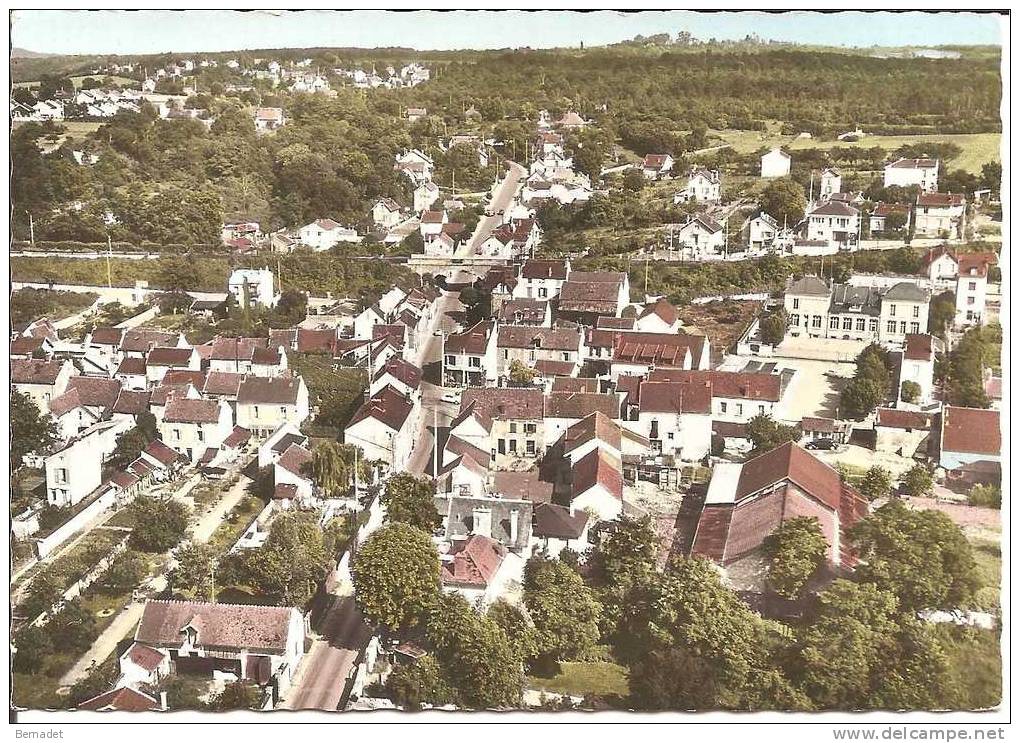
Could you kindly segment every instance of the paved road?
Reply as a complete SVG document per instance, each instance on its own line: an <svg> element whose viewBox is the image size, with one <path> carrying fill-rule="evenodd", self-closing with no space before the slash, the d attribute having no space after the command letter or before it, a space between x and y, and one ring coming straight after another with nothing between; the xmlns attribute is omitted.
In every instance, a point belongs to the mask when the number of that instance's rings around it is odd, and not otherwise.
<svg viewBox="0 0 1020 743"><path fill-rule="evenodd" d="M371 631L364 622L354 602L353 597L329 597L333 604L328 610L319 627L322 637L316 640L299 668L292 686L280 708L295 710L309 709L336 711L342 699L346 682L353 671L361 648L365 647L371 636Z"/></svg>
<svg viewBox="0 0 1020 743"><path fill-rule="evenodd" d="M495 212L494 216L482 216L471 238L466 244L462 252L458 251L461 256L468 256L477 254L480 246L499 225L503 223L504 219L499 213L507 209L511 204L521 184L527 178L527 170L521 165L508 161L508 169L506 175L494 194L490 207Z"/></svg>

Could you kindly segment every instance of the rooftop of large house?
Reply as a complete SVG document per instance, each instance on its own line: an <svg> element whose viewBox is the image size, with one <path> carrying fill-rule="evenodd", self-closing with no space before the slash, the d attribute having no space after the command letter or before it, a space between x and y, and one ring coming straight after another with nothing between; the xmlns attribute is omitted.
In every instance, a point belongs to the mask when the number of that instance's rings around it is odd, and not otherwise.
<svg viewBox="0 0 1020 743"><path fill-rule="evenodd" d="M302 377L274 377L270 378L249 376L245 378L238 390L238 404L277 404L284 405L297 403L302 385Z"/></svg>
<svg viewBox="0 0 1020 743"><path fill-rule="evenodd" d="M620 332L615 334L613 348L613 360L621 362L654 364L664 366L683 366L687 363L696 363L702 356L706 340L704 336L682 334Z"/></svg>
<svg viewBox="0 0 1020 743"><path fill-rule="evenodd" d="M571 491L572 497L576 497L588 491L597 486L601 486L611 495L622 500L623 496L623 484L622 463L615 455L601 448L596 448L576 462L571 472Z"/></svg>
<svg viewBox="0 0 1020 743"><path fill-rule="evenodd" d="M484 354L493 328L493 321L483 320L461 332L452 334L446 337L443 350L448 353Z"/></svg>
<svg viewBox="0 0 1020 743"><path fill-rule="evenodd" d="M196 399L190 399L175 397L168 401L164 414L163 421L170 423L217 423L220 415L220 403L214 400Z"/></svg>
<svg viewBox="0 0 1020 743"><path fill-rule="evenodd" d="M549 259L530 259L525 262L521 270L521 277L527 279L549 279L566 280L569 272L569 267L567 261L563 260Z"/></svg>
<svg viewBox="0 0 1020 743"><path fill-rule="evenodd" d="M178 647L183 644L186 628L192 628L196 634L196 644L206 649L218 649L236 651L285 653L288 647L293 608L283 607L188 601L147 600L134 639L138 642L155 647Z"/></svg>
<svg viewBox="0 0 1020 743"><path fill-rule="evenodd" d="M534 349L543 349L559 351L578 351L582 337L581 332L578 328L562 327L549 328L518 325L516 326L503 326L499 328L497 338L497 347L501 348Z"/></svg>
<svg viewBox="0 0 1020 743"><path fill-rule="evenodd" d="M607 393L573 392L551 392L545 397L544 408L545 418L581 419L590 414L597 412L612 419L618 419L620 415L620 406L619 399L616 394Z"/></svg>
<svg viewBox="0 0 1020 743"><path fill-rule="evenodd" d="M544 399L541 391L536 389L504 388L468 388L462 393L459 418L470 408L473 414L481 417L485 420L534 420L544 418Z"/></svg>
<svg viewBox="0 0 1020 743"><path fill-rule="evenodd" d="M28 384L51 385L55 383L63 367L64 362L55 360L51 361L30 359L16 359L11 362L11 383L16 384Z"/></svg>
<svg viewBox="0 0 1020 743"><path fill-rule="evenodd" d="M413 408L412 402L391 386L387 385L360 406L351 419L348 426L352 426L366 419L373 419L378 421L394 431L399 431L408 419Z"/></svg>
<svg viewBox="0 0 1020 743"><path fill-rule="evenodd" d="M965 197L961 194L932 192L919 194L917 198L917 206L927 208L941 208L962 207L965 203Z"/></svg>
<svg viewBox="0 0 1020 743"><path fill-rule="evenodd" d="M710 384L712 396L740 399L778 402L782 395L782 377L777 374L755 373L708 370L654 369L648 374L649 382L669 381L693 384Z"/></svg>

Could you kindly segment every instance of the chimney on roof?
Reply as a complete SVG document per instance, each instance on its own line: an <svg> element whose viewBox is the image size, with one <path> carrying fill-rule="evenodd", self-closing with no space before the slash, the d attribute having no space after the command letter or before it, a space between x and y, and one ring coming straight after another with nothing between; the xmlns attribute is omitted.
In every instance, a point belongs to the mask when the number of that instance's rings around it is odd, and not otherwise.
<svg viewBox="0 0 1020 743"><path fill-rule="evenodd" d="M511 545L516 545L518 537L518 509L511 509L509 515L509 538Z"/></svg>
<svg viewBox="0 0 1020 743"><path fill-rule="evenodd" d="M482 506L476 506L472 512L472 533L488 537L492 537L492 514L489 508Z"/></svg>

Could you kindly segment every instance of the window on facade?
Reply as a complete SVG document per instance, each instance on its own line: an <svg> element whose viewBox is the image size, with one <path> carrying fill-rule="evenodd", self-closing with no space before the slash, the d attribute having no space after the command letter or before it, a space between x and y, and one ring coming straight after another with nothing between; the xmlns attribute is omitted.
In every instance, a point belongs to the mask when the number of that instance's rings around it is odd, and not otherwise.
<svg viewBox="0 0 1020 743"><path fill-rule="evenodd" d="M822 328L822 318L819 314L812 317L812 328Z"/></svg>
<svg viewBox="0 0 1020 743"><path fill-rule="evenodd" d="M667 439L669 440L673 440L674 438L674 432L668 432L667 435Z"/></svg>
<svg viewBox="0 0 1020 743"><path fill-rule="evenodd" d="M726 413L727 411L727 403L725 402L720 402L720 412L722 413Z"/></svg>
<svg viewBox="0 0 1020 743"><path fill-rule="evenodd" d="M445 358L445 363L448 365L453 365L456 363L455 358L453 355L446 355Z"/></svg>
<svg viewBox="0 0 1020 743"><path fill-rule="evenodd" d="M974 305L975 303L975 297L973 296L968 296L967 299L967 304L970 305Z"/></svg>
<svg viewBox="0 0 1020 743"><path fill-rule="evenodd" d="M765 412L765 407L762 403L758 406L758 410L759 414L764 414Z"/></svg>
<svg viewBox="0 0 1020 743"><path fill-rule="evenodd" d="M972 281L968 283L968 288L971 292L976 290L977 286L976 282Z"/></svg>
<svg viewBox="0 0 1020 743"><path fill-rule="evenodd" d="M259 409L257 405L253 406L253 417L257 419L258 417L259 419Z"/></svg>
<svg viewBox="0 0 1020 743"><path fill-rule="evenodd" d="M480 357L471 356L473 357L469 357L469 367L480 368L481 362Z"/></svg>
<svg viewBox="0 0 1020 743"><path fill-rule="evenodd" d="M916 334L918 334L920 329L919 323L915 322L911 322L911 333Z"/></svg>
<svg viewBox="0 0 1020 743"><path fill-rule="evenodd" d="M830 317L829 328L835 330L839 328L839 317Z"/></svg>
<svg viewBox="0 0 1020 743"><path fill-rule="evenodd" d="M920 314L920 307L918 306L914 306L913 309L913 317L917 318Z"/></svg>
<svg viewBox="0 0 1020 743"><path fill-rule="evenodd" d="M546 298L548 294L548 292L546 288L540 288L538 294L539 298Z"/></svg>
<svg viewBox="0 0 1020 743"><path fill-rule="evenodd" d="M890 313L889 313L891 317L895 317L896 315L896 305L891 303L890 308Z"/></svg>
<svg viewBox="0 0 1020 743"><path fill-rule="evenodd" d="M505 439L499 439L497 443L497 449L499 454L505 454L506 449L505 448Z"/></svg>
<svg viewBox="0 0 1020 743"><path fill-rule="evenodd" d="M738 416L743 414L743 407L742 403L737 403L736 406L736 413Z"/></svg>
<svg viewBox="0 0 1020 743"><path fill-rule="evenodd" d="M887 326L887 332L891 333L895 333L896 331L896 322L894 321L888 321Z"/></svg>
<svg viewBox="0 0 1020 743"><path fill-rule="evenodd" d="M869 332L874 333L878 333L879 321L876 319L869 319Z"/></svg>
<svg viewBox="0 0 1020 743"><path fill-rule="evenodd" d="M174 439L179 441L181 438L181 433L180 429L173 429Z"/></svg>
<svg viewBox="0 0 1020 743"><path fill-rule="evenodd" d="M855 327L857 331L865 331L865 318L857 318L856 320Z"/></svg>
<svg viewBox="0 0 1020 743"><path fill-rule="evenodd" d="M59 483L67 483L67 470L64 468L60 468L55 470L56 481Z"/></svg>
<svg viewBox="0 0 1020 743"><path fill-rule="evenodd" d="M524 432L527 434L532 434L536 433L537 429L537 425L534 423L524 423Z"/></svg>
<svg viewBox="0 0 1020 743"><path fill-rule="evenodd" d="M793 309L799 309L799 298L794 298L792 301L792 305Z"/></svg>
<svg viewBox="0 0 1020 743"><path fill-rule="evenodd" d="M800 318L799 314L792 314L790 322L793 327L798 327L800 324Z"/></svg>
<svg viewBox="0 0 1020 743"><path fill-rule="evenodd" d="M649 439L659 439L658 423L657 419L653 419L650 424L650 432Z"/></svg>
<svg viewBox="0 0 1020 743"><path fill-rule="evenodd" d="M570 353L568 352L563 352L562 355L562 360L565 361L570 361Z"/></svg>
<svg viewBox="0 0 1020 743"><path fill-rule="evenodd" d="M527 455L532 456L536 453L536 446L534 440L530 439L526 441L526 451Z"/></svg>
<svg viewBox="0 0 1020 743"><path fill-rule="evenodd" d="M197 432L197 440L200 442L204 442L204 431L200 428L198 428L196 434Z"/></svg>
<svg viewBox="0 0 1020 743"><path fill-rule="evenodd" d="M853 318L849 317L844 317L842 324L842 328L844 331L848 331L852 329L853 323Z"/></svg>
<svg viewBox="0 0 1020 743"><path fill-rule="evenodd" d="M510 439L508 443L509 443L509 449L510 453L516 453L517 449L517 443L516 439Z"/></svg>
<svg viewBox="0 0 1020 743"><path fill-rule="evenodd" d="M906 334L907 330L907 324L905 321L901 321L899 325L901 334Z"/></svg>
<svg viewBox="0 0 1020 743"><path fill-rule="evenodd" d="M509 358L509 351L508 349L504 349L503 353L503 357L505 360Z"/></svg>
<svg viewBox="0 0 1020 743"><path fill-rule="evenodd" d="M513 434L517 433L517 424L514 422L510 422L509 425L509 431L512 435Z"/></svg>

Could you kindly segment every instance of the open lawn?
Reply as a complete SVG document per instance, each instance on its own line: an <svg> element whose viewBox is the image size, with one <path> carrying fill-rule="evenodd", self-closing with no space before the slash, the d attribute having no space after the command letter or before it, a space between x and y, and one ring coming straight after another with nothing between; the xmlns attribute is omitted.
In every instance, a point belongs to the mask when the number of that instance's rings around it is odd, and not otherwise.
<svg viewBox="0 0 1020 743"><path fill-rule="evenodd" d="M981 587L976 591L973 601L974 609L986 611L996 611L1000 605L1002 559L1000 543L984 539L971 538L971 542Z"/></svg>
<svg viewBox="0 0 1020 743"><path fill-rule="evenodd" d="M556 675L548 678L532 676L527 677L528 688L574 696L583 696L588 695L625 697L629 695L627 671L624 667L610 662L561 662Z"/></svg>
<svg viewBox="0 0 1020 743"><path fill-rule="evenodd" d="M853 147L869 148L879 146L891 152L903 145L925 142L948 142L958 145L963 151L958 157L946 163L949 169L961 168L969 172L979 174L983 164L992 161L1001 161L1000 146L1001 137L1000 133L898 135L882 136L865 136L854 142L845 142L837 140L797 139L790 135L783 135L771 127L769 132L733 130L714 130L709 133L722 142L713 140L714 144L724 143L741 153L750 153L764 147L781 146L789 150L816 148L823 149Z"/></svg>
<svg viewBox="0 0 1020 743"><path fill-rule="evenodd" d="M225 551L233 545L256 516L267 505L262 500L254 496L246 495L234 509L227 515L208 540L208 544L220 551Z"/></svg>
<svg viewBox="0 0 1020 743"><path fill-rule="evenodd" d="M10 304L11 322L15 325L25 324L37 319L45 317L55 321L68 317L84 310L93 304L97 298L96 294L88 292L79 293L28 288L14 292L11 296Z"/></svg>
<svg viewBox="0 0 1020 743"><path fill-rule="evenodd" d="M999 632L959 627L948 624L940 624L935 630L943 648L947 653L953 681L959 695L958 708L975 710L995 707L1001 702L1002 692L1001 678L1002 664Z"/></svg>

